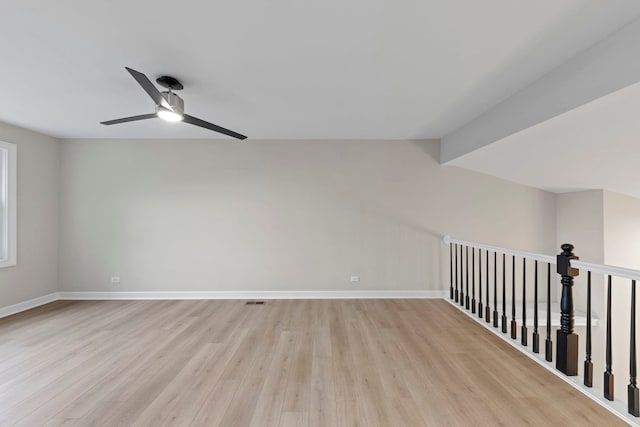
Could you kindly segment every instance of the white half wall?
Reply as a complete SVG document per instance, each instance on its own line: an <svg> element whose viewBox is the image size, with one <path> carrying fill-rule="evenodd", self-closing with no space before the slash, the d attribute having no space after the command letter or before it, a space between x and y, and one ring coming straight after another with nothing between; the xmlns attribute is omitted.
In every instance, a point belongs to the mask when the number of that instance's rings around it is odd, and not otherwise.
<svg viewBox="0 0 640 427"><path fill-rule="evenodd" d="M0 123L0 140L17 144L18 159L17 180L17 233L18 265L0 269L0 308L9 306L56 292L58 288L58 252L59 142L54 138L6 124Z"/></svg>
<svg viewBox="0 0 640 427"><path fill-rule="evenodd" d="M440 166L438 141L320 141L122 140L71 140L62 142L60 245L60 291L300 291L433 290L448 288L448 251L441 242L443 234L536 252L555 253L555 195L458 168ZM121 276L120 284L111 284L111 276ZM360 282L350 283L350 276L359 276Z"/></svg>

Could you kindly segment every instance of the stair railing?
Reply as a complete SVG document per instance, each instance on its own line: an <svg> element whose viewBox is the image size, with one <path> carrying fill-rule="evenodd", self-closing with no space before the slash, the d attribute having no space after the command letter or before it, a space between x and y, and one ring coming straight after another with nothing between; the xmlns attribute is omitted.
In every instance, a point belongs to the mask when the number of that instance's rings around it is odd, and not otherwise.
<svg viewBox="0 0 640 427"><path fill-rule="evenodd" d="M640 391L637 384L636 327L636 282L640 280L640 271L613 266L580 261L573 251L575 246L563 243L561 253L555 256L526 252L456 239L446 236L443 241L449 246L450 274L450 299L472 314L477 316L503 333L507 334L507 287L511 285L511 306L510 337L515 341L518 336L516 301L519 285L516 278L516 261L520 263L522 270L521 290L522 294L522 324L520 330L521 345L527 347L529 332L526 326L527 306L527 262L533 264L534 290L532 345L532 353L539 353L539 285L539 270L542 265L542 273L546 272L546 316L545 361L553 362L553 345L551 325L552 275L552 265L556 265L556 271L560 278L561 289L560 310L560 327L556 332L556 369L568 376L578 376L579 337L574 330L575 319L573 290L574 279L582 270L587 272L586 354L583 371L585 387L593 387L591 288L592 282L592 273L602 274L607 278L605 354L605 370L603 374L603 397L610 401L614 401L614 376L612 366L612 319L611 312L612 277L630 280L631 290L630 310L629 365L629 383L627 389L627 411L635 417L640 417ZM511 265L511 281L507 282L506 267L509 260ZM479 300L476 301L475 277L478 277ZM491 282L493 286L493 308L490 299ZM486 284L483 308L482 283ZM471 272L471 293L469 287L469 273ZM499 322L499 302L502 314ZM498 263L500 253L503 262ZM493 269L489 266L492 258Z"/></svg>

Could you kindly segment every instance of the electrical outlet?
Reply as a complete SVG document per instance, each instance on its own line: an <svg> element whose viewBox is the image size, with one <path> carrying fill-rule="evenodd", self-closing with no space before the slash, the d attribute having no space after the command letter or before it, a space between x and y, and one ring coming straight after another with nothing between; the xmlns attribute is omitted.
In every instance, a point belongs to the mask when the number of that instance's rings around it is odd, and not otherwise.
<svg viewBox="0 0 640 427"><path fill-rule="evenodd" d="M358 276L351 276L350 278L350 282L355 283L360 281L360 277Z"/></svg>
<svg viewBox="0 0 640 427"><path fill-rule="evenodd" d="M115 276L111 277L111 283L113 284L117 284L121 283L121 278L118 276Z"/></svg>

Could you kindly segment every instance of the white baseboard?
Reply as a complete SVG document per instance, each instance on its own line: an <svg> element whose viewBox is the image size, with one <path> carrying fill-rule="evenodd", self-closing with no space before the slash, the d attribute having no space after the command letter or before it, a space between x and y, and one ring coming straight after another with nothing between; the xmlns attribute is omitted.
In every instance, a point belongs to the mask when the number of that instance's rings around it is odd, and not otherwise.
<svg viewBox="0 0 640 427"><path fill-rule="evenodd" d="M190 291L156 292L58 292L58 299L65 300L166 300L205 299L337 299L424 299L443 298L447 297L447 291L426 290L422 291L394 291L373 290L369 291Z"/></svg>
<svg viewBox="0 0 640 427"><path fill-rule="evenodd" d="M39 297L26 301L9 306L0 308L0 318L6 317L15 314L31 309L35 308L39 306L53 302L59 299L58 297L58 293L52 293L47 295Z"/></svg>
<svg viewBox="0 0 640 427"><path fill-rule="evenodd" d="M242 300L249 299L439 299L447 297L447 291L431 290L388 291L384 290L373 290L369 291L196 291L148 292L61 292L53 293L16 304L0 308L0 318L9 316L49 303L59 300L177 300L200 299L238 299Z"/></svg>

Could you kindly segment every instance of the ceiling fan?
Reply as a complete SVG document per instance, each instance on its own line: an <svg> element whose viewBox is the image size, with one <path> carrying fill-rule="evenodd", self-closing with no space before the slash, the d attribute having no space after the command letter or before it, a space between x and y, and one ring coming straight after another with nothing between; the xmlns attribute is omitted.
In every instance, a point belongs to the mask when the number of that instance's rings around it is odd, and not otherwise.
<svg viewBox="0 0 640 427"><path fill-rule="evenodd" d="M168 76L163 76L156 79L158 84L167 89L167 91L160 92L148 78L142 73L127 67L126 69L138 83L154 101L156 105L156 109L155 113L134 116L101 122L104 125L111 125L134 121L144 120L158 117L170 122L177 122L182 121L186 123L201 127L223 134L242 140L248 138L246 136L224 128L184 113L184 100L173 91L181 90L184 86L175 78Z"/></svg>

